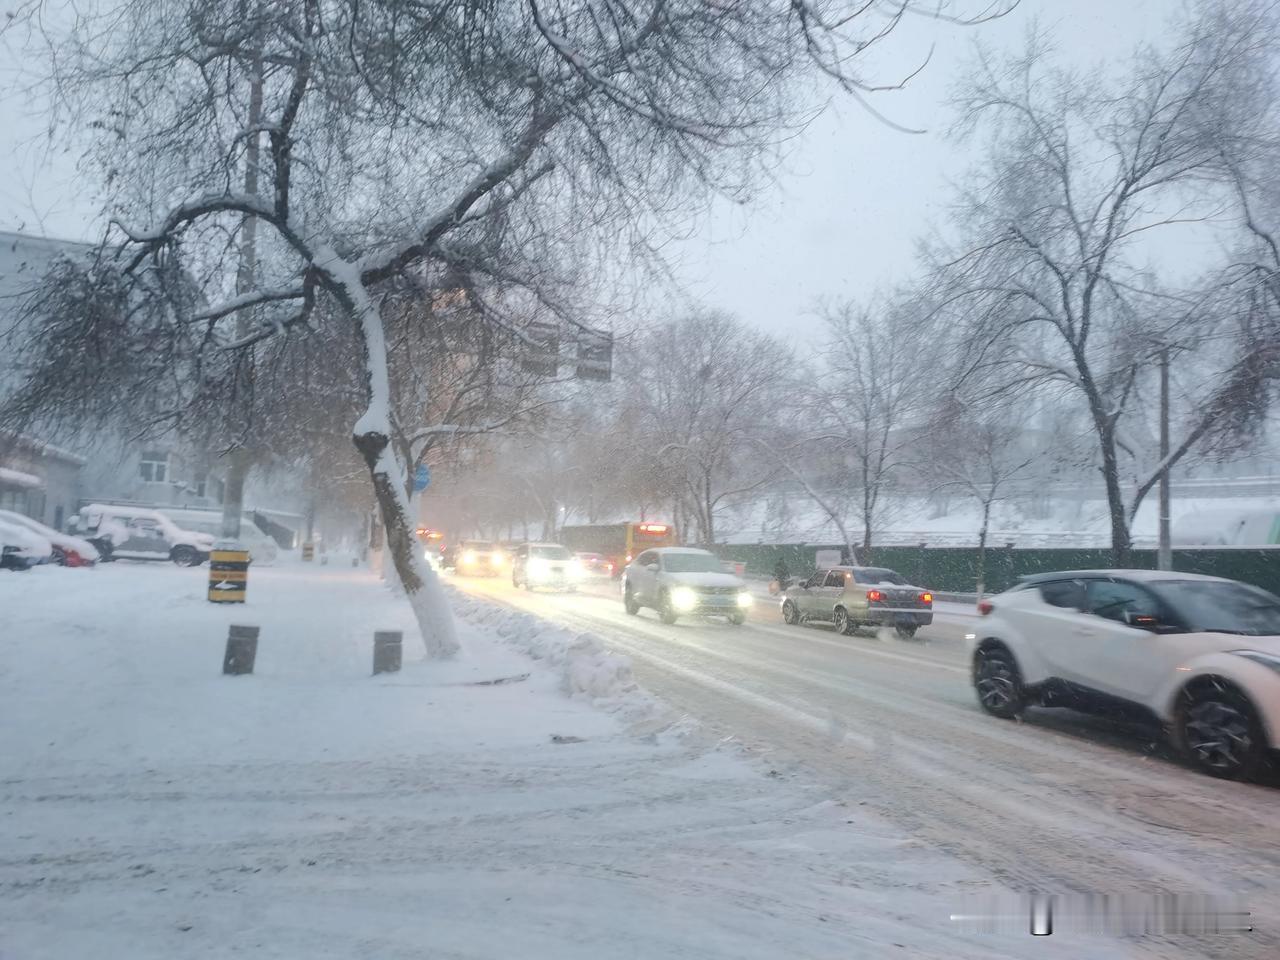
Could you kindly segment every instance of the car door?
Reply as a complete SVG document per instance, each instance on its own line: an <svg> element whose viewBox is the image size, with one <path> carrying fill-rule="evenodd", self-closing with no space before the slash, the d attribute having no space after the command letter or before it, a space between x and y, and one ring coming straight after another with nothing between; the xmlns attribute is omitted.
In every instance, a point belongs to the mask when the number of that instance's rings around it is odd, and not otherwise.
<svg viewBox="0 0 1280 960"><path fill-rule="evenodd" d="M1011 624L1033 649L1046 676L1075 681L1078 677L1078 663L1075 654L1076 632L1088 624L1087 616L1083 611L1086 601L1086 579L1068 577L1060 580L1042 581L1027 587L1017 602L1002 606L997 603L1000 615ZM1037 681L1046 677L1034 676Z"/></svg>
<svg viewBox="0 0 1280 960"><path fill-rule="evenodd" d="M168 556L171 545L165 537L160 524L154 519L143 517L134 517L126 522L126 536L123 542L114 549L116 553L124 555L155 556Z"/></svg>
<svg viewBox="0 0 1280 960"><path fill-rule="evenodd" d="M799 584L795 597L796 604L803 616L808 617L817 615L820 608L822 586L829 571L825 570L818 570L807 579Z"/></svg>
<svg viewBox="0 0 1280 960"><path fill-rule="evenodd" d="M825 620L833 620L835 607L845 594L848 577L847 571L832 568L825 576L822 587L817 591L820 595L818 608L814 615Z"/></svg>
<svg viewBox="0 0 1280 960"><path fill-rule="evenodd" d="M1140 584L1118 578L1092 580L1087 583L1085 619L1076 632L1080 682L1104 692L1136 702L1145 702L1169 675L1168 644L1163 637L1150 628L1133 625L1144 622L1152 625L1170 622L1171 614L1154 594Z"/></svg>

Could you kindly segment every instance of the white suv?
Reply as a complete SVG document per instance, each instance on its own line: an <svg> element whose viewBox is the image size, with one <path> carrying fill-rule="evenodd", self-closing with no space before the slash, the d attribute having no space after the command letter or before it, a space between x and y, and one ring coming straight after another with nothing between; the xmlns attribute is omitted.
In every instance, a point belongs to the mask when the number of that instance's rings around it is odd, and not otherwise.
<svg viewBox="0 0 1280 960"><path fill-rule="evenodd" d="M643 605L655 608L664 623L674 624L681 615L725 615L734 626L743 624L753 598L743 580L725 571L723 563L709 551L690 548L657 548L642 552L622 573L622 589L625 611L636 616Z"/></svg>
<svg viewBox="0 0 1280 960"><path fill-rule="evenodd" d="M1173 743L1204 771L1220 777L1247 779L1257 774L1269 751L1280 743L1280 598L1245 583L1184 573L1131 570L1103 570L1041 574L1025 579L1019 586L980 603L978 629L970 636L973 681L982 707L996 717L1017 717L1030 705L1059 706L1106 713L1153 716L1164 725Z"/></svg>
<svg viewBox="0 0 1280 960"><path fill-rule="evenodd" d="M82 508L70 521L71 529L92 544L98 551L103 562L119 559L148 560L169 560L181 566L199 566L207 560L216 538L209 534L183 529L162 513L148 508L116 505L92 504Z"/></svg>

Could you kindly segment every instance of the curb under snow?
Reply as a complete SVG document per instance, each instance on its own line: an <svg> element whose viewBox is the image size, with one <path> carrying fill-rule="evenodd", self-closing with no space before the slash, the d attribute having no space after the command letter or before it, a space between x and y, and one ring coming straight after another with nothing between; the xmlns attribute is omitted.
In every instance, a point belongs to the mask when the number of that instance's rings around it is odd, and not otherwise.
<svg viewBox="0 0 1280 960"><path fill-rule="evenodd" d="M571 698L588 701L594 706L617 715L630 724L672 720L668 707L637 684L629 657L609 652L600 638L594 633L573 631L531 614L510 609L500 604L448 587L454 616L470 625L486 627L503 643L536 661L543 662L559 674L562 691Z"/></svg>

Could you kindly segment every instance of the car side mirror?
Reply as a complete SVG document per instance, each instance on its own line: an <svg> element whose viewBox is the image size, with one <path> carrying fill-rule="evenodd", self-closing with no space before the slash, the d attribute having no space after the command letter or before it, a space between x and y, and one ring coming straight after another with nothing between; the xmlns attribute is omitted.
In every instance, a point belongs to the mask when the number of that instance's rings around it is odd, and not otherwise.
<svg viewBox="0 0 1280 960"><path fill-rule="evenodd" d="M659 565L655 563L650 563L645 565L645 569L651 572L658 572L659 568Z"/></svg>

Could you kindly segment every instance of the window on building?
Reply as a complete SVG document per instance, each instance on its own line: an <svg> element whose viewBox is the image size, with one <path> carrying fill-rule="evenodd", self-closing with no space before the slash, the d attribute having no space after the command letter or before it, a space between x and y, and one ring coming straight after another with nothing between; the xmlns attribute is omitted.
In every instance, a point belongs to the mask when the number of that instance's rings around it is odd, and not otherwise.
<svg viewBox="0 0 1280 960"><path fill-rule="evenodd" d="M158 451L144 451L141 457L140 464L140 476L143 481L161 483L166 481L168 477L169 454Z"/></svg>
<svg viewBox="0 0 1280 960"><path fill-rule="evenodd" d="M195 496L202 498L206 497L207 491L207 478L202 477L195 482Z"/></svg>

